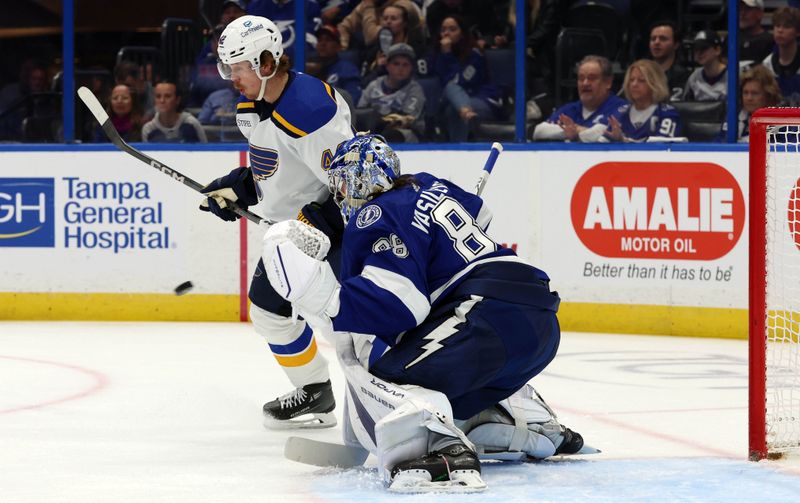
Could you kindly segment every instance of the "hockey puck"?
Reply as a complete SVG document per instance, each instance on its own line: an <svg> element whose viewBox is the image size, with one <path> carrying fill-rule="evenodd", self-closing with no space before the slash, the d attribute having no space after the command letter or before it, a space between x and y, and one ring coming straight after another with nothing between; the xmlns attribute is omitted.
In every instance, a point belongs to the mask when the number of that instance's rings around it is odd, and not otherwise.
<svg viewBox="0 0 800 503"><path fill-rule="evenodd" d="M193 285L191 281L187 281L180 284L176 287L175 287L174 291L176 295L183 295L189 292L193 287Z"/></svg>

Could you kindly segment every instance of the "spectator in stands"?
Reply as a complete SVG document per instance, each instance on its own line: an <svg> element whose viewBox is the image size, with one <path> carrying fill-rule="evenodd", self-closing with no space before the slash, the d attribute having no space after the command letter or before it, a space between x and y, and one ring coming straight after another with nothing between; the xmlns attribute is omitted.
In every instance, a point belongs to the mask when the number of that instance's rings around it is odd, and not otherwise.
<svg viewBox="0 0 800 503"><path fill-rule="evenodd" d="M114 67L114 78L116 84L125 84L135 95L135 101L140 106L144 118L148 119L152 117L154 113L154 100L153 87L151 83L152 75L147 76L146 73L152 74L154 68L150 67L143 67L131 61L122 61Z"/></svg>
<svg viewBox="0 0 800 503"><path fill-rule="evenodd" d="M397 4L384 5L380 10L380 22L381 26L376 43L366 48L364 56L365 66L364 75L362 79L362 87L366 85L377 77L386 73L386 53L391 45L403 43L411 46L417 55L423 53L426 49L425 41L424 26L416 15L413 10L409 11L401 5Z"/></svg>
<svg viewBox="0 0 800 503"><path fill-rule="evenodd" d="M679 62L678 51L680 40L677 26L672 20L663 20L655 23L650 29L649 42L650 57L659 65L666 74L671 101L677 101L682 99L686 82L690 74L689 70Z"/></svg>
<svg viewBox="0 0 800 503"><path fill-rule="evenodd" d="M274 22L281 30L284 52L290 59L294 59L294 47L297 34L295 28L295 0L251 0L247 6L247 14L265 17ZM303 37L306 43L306 52L313 52L315 40L313 35L321 24L321 11L319 2L315 0L305 0L305 33Z"/></svg>
<svg viewBox="0 0 800 503"><path fill-rule="evenodd" d="M339 32L335 25L323 25L316 33L317 42L316 49L316 55L308 60L306 64L306 72L349 94L352 102L357 103L361 95L361 76L359 70L351 60L344 59L339 55L341 48Z"/></svg>
<svg viewBox="0 0 800 503"><path fill-rule="evenodd" d="M764 15L764 0L739 0L739 9L738 58L741 65L748 65L761 62L771 54L774 44L773 34L762 26L762 19Z"/></svg>
<svg viewBox="0 0 800 503"><path fill-rule="evenodd" d="M117 84L112 90L108 105L106 106L106 110L115 128L126 142L137 142L141 141L142 124L144 123L143 114L136 94L126 84ZM95 129L94 138L94 142L108 142L109 140L107 136L98 124Z"/></svg>
<svg viewBox="0 0 800 503"><path fill-rule="evenodd" d="M443 21L439 31L439 36L429 65L443 87L443 103L449 141L467 141L470 122L474 120L489 120L499 118L502 112L499 89L490 82L485 58L476 45L473 37L460 17L448 16Z"/></svg>
<svg viewBox="0 0 800 503"><path fill-rule="evenodd" d="M496 15L491 1L483 0L435 0L428 5L425 16L428 32L432 34L437 33L439 28L446 17L458 16L464 19L465 27L475 38L481 48L484 42L488 42L488 46L494 43L494 37L502 35L505 31L505 20L500 20Z"/></svg>
<svg viewBox="0 0 800 503"><path fill-rule="evenodd" d="M228 80L228 85L224 88L213 92L206 98L198 115L197 119L204 125L235 125L235 119L237 107L237 103L240 96L239 92Z"/></svg>
<svg viewBox="0 0 800 503"><path fill-rule="evenodd" d="M566 104L553 112L548 121L537 125L533 136L534 140L549 141L559 141L596 142L601 139L607 129L610 117L619 116L621 107L627 103L623 99L611 93L613 78L611 61L601 56L591 55L586 57L578 64L577 81L579 101Z"/></svg>
<svg viewBox="0 0 800 503"><path fill-rule="evenodd" d="M775 77L762 65L757 65L740 74L741 104L741 109L738 115L737 126L737 142L749 142L749 124L751 115L760 108L777 106L781 100L781 92ZM727 138L727 123L725 122L716 141L724 142Z"/></svg>
<svg viewBox="0 0 800 503"><path fill-rule="evenodd" d="M32 94L46 91L48 87L48 81L45 66L36 60L28 59L23 62L18 82L8 84L0 90L0 115L4 115L0 119L0 140L13 141L18 141L22 139L22 123L26 115L27 109L24 102L26 97Z"/></svg>
<svg viewBox="0 0 800 503"><path fill-rule="evenodd" d="M190 107L196 107L201 106L209 95L217 90L226 89L230 85L219 74L217 67L217 51L218 39L226 25L221 23L215 27L212 35L208 42L196 60L192 69L190 89L188 99L186 105ZM229 3L229 5L234 5L234 3Z"/></svg>
<svg viewBox="0 0 800 503"><path fill-rule="evenodd" d="M225 0L222 5L222 14L221 12L219 23L223 28L232 21L247 14L245 3L243 0Z"/></svg>
<svg viewBox="0 0 800 503"><path fill-rule="evenodd" d="M689 77L685 87L683 99L687 101L725 101L727 93L727 67L722 58L722 51L721 42L716 32L712 30L705 30L697 33L693 40L693 54L694 60L700 67L694 70Z"/></svg>
<svg viewBox="0 0 800 503"><path fill-rule="evenodd" d="M379 13L380 8L390 5L398 5L404 8L409 15L409 23L415 25L420 24L422 17L419 7L410 0L362 0L353 10L337 27L341 36L341 43L343 50L358 49L371 46L377 43L378 32L381 28Z"/></svg>
<svg viewBox="0 0 800 503"><path fill-rule="evenodd" d="M773 36L777 50L763 60L763 65L777 78L786 106L800 106L800 51L798 47L797 37L800 33L800 12L797 8L784 6L774 11L772 16L773 26Z"/></svg>
<svg viewBox="0 0 800 503"><path fill-rule="evenodd" d="M367 86L358 103L358 108L372 108L372 115L368 121L367 129L383 135L390 143L405 142L418 142L425 129L423 114L425 103L425 97L422 87L413 77L413 72L416 65L416 54L409 44L399 43L391 46L387 52L386 75L377 78Z"/></svg>
<svg viewBox="0 0 800 503"><path fill-rule="evenodd" d="M323 24L331 24L336 25L353 10L360 1L361 0L324 0L320 2L321 12L321 19Z"/></svg>
<svg viewBox="0 0 800 503"><path fill-rule="evenodd" d="M178 87L174 82L162 81L155 86L156 113L154 118L142 127L142 141L147 142L182 143L207 143L207 137L199 121L188 112L180 111L182 97Z"/></svg>
<svg viewBox="0 0 800 503"><path fill-rule="evenodd" d="M656 141L680 136L681 128L679 113L672 105L668 104L669 94L666 75L661 67L654 60L642 59L631 64L625 74L623 86L625 98L631 102L621 107L619 116L613 115L609 118L609 127L602 139L617 142L633 142Z"/></svg>

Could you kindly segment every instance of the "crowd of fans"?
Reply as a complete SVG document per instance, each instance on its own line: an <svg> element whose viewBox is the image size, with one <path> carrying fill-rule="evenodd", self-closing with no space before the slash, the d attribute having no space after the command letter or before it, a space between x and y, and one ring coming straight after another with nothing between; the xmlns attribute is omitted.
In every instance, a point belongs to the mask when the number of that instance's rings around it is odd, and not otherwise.
<svg viewBox="0 0 800 503"><path fill-rule="evenodd" d="M678 11L665 8L678 2L555 0L527 0L525 4L527 89L527 120L529 139L547 141L608 142L679 141L686 136L685 102L727 102L727 72L740 71L738 141L747 141L749 116L759 107L777 105L800 106L800 54L796 38L800 35L800 9L790 5L778 5L769 14L771 30L766 29L764 0L739 0L738 69L727 68L725 33L708 24L695 31L678 23ZM306 71L334 85L350 101L356 129L380 132L395 142L482 140L478 125L490 122L513 124L513 89L499 81L487 59L489 51L513 51L516 20L515 0L324 0L306 2ZM291 57L298 34L294 30L295 0L225 0L218 25L211 30L186 82L167 80L152 74L154 69L121 60L113 70L113 83L97 82L94 90L105 101L111 120L127 141L162 142L206 142L209 127L235 131L237 91L217 74L216 41L227 23L245 14L269 17L281 28L287 54ZM553 102L557 85L555 43L571 8L603 2L626 22L615 54L589 54L573 62L577 101ZM29 95L51 90L44 64L31 60L24 63L19 82L0 89L0 141L21 141L26 107L17 106ZM76 134L85 141L107 141L101 130L89 122ZM716 140L725 141L727 125L720 119ZM652 3L663 6L644 15L635 10ZM654 11L664 19L652 19ZM233 133L227 139L243 139Z"/></svg>

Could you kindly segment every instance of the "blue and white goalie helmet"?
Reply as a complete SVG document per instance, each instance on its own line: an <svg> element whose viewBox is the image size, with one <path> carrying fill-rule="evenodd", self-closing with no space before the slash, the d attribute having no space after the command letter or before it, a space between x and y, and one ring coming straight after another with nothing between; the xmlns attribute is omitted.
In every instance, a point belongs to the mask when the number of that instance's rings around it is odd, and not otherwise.
<svg viewBox="0 0 800 503"><path fill-rule="evenodd" d="M400 162L395 152L381 135L359 135L341 145L337 150L328 173L329 187L334 196L334 200L341 209L341 213L345 223L366 203L379 194L393 188L394 180L400 176Z"/></svg>

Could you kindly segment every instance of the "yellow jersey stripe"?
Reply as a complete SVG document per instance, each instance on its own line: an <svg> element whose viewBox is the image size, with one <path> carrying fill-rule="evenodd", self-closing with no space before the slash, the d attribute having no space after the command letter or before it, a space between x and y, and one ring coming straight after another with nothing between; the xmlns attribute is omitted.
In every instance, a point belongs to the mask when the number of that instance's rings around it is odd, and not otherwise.
<svg viewBox="0 0 800 503"><path fill-rule="evenodd" d="M273 117L282 125L287 129L297 135L306 137L307 133L299 129L291 124L285 119L276 111L273 111Z"/></svg>
<svg viewBox="0 0 800 503"><path fill-rule="evenodd" d="M336 102L336 100L330 85L327 83L323 81L323 85L324 85L326 90L328 94L334 102L335 104Z"/></svg>
<svg viewBox="0 0 800 503"><path fill-rule="evenodd" d="M295 355L286 356L275 354L274 355L277 361L281 366L288 367L298 367L309 363L317 355L317 347L316 342L313 338L312 341L308 348L304 351Z"/></svg>

